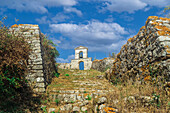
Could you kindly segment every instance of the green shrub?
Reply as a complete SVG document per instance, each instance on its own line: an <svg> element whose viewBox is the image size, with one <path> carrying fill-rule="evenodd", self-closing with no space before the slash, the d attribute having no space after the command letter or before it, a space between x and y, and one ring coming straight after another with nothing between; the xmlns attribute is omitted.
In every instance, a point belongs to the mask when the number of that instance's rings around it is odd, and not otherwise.
<svg viewBox="0 0 170 113"><path fill-rule="evenodd" d="M44 64L46 64L48 65L44 67L44 70L45 72L48 76L46 80L48 83L51 83L52 79L52 77L57 76L55 77L59 77L58 73L57 75L56 72L57 74L56 60L55 60L59 55L59 54L56 48L54 47L58 45L56 45L50 40L49 40L47 36L42 33L41 32L42 40L42 48L44 51L44 57L43 55L44 60Z"/></svg>
<svg viewBox="0 0 170 113"><path fill-rule="evenodd" d="M55 73L54 76L58 78L60 74L59 73Z"/></svg>
<svg viewBox="0 0 170 113"><path fill-rule="evenodd" d="M56 104L59 105L60 100L59 99L55 99Z"/></svg>
<svg viewBox="0 0 170 113"><path fill-rule="evenodd" d="M65 74L65 76L69 76L69 74Z"/></svg>
<svg viewBox="0 0 170 113"><path fill-rule="evenodd" d="M161 104L160 99L160 95L158 95L154 93L153 96L153 100L154 101L150 102L158 107L160 107Z"/></svg>

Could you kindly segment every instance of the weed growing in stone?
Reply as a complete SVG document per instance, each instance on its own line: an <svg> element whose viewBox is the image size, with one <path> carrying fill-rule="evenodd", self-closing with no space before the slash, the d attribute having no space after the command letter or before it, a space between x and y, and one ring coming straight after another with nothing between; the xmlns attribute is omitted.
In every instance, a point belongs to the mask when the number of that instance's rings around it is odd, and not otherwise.
<svg viewBox="0 0 170 113"><path fill-rule="evenodd" d="M88 93L86 101L87 100L91 100L92 98Z"/></svg>
<svg viewBox="0 0 170 113"><path fill-rule="evenodd" d="M59 99L55 99L56 105L59 105L60 100Z"/></svg>
<svg viewBox="0 0 170 113"><path fill-rule="evenodd" d="M71 103L74 103L74 101L71 101Z"/></svg>
<svg viewBox="0 0 170 113"><path fill-rule="evenodd" d="M153 101L152 99L151 104L156 105L158 107L160 107L161 104L160 99L160 95L158 95L154 93L153 96Z"/></svg>
<svg viewBox="0 0 170 113"><path fill-rule="evenodd" d="M43 104L45 104L49 101L47 100L41 100L42 105Z"/></svg>
<svg viewBox="0 0 170 113"><path fill-rule="evenodd" d="M46 108L48 107L45 106L40 108L42 109L44 113L48 113Z"/></svg>

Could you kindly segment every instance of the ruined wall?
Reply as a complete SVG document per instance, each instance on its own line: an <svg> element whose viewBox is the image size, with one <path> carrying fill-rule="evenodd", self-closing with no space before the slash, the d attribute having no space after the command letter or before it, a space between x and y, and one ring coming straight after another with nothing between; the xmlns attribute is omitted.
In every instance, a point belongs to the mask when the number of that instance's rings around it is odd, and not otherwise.
<svg viewBox="0 0 170 113"><path fill-rule="evenodd" d="M79 64L80 62L84 62L84 70L90 70L92 63L92 58L82 58L80 59L73 59L72 58L71 63L57 63L59 64L58 68L65 69L78 69L79 71Z"/></svg>
<svg viewBox="0 0 170 113"><path fill-rule="evenodd" d="M107 70L109 68L113 66L114 58L106 58L99 60L95 60L92 62L92 66L91 69L93 69L103 72Z"/></svg>
<svg viewBox="0 0 170 113"><path fill-rule="evenodd" d="M57 63L60 65L58 67L62 69L71 69L71 63Z"/></svg>
<svg viewBox="0 0 170 113"><path fill-rule="evenodd" d="M116 77L117 79L121 78L124 80L128 78L133 78L131 79L137 78L141 80L153 80L154 77L157 76L158 80L162 81L163 80L169 81L170 79L170 27L170 19L164 18L159 18L155 16L150 16L147 20L145 26L142 27L139 31L137 35L129 39L126 44L122 46L120 53L118 53L112 68L109 73L105 74L107 78L113 81Z"/></svg>
<svg viewBox="0 0 170 113"><path fill-rule="evenodd" d="M11 26L10 30L17 35L21 34L22 35L23 35L25 39L31 46L32 52L29 57L30 57L30 60L27 62L29 63L28 67L30 70L26 77L34 91L35 92L41 93L45 92L46 87L50 81L49 82L48 76L49 76L47 72L46 66L48 65L46 60L44 59L46 51L44 47L43 49L42 42L42 35L41 33L38 25L24 24L18 24L20 25L15 25Z"/></svg>

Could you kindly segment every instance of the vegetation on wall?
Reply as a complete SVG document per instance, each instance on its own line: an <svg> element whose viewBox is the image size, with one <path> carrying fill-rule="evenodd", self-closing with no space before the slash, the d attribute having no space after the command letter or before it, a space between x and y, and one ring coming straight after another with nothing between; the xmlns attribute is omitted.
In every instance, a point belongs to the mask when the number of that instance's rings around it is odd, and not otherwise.
<svg viewBox="0 0 170 113"><path fill-rule="evenodd" d="M35 97L33 96L33 92L31 86L29 86L26 78L27 72L29 72L28 64L28 60L30 60L29 55L30 55L32 51L31 49L31 45L27 43L23 34L22 33L18 34L15 34L6 27L0 20L0 113L3 112L8 112L13 113L24 112L27 110L26 109L31 112L37 112L37 111L40 107L39 108L40 102L40 97ZM52 75L57 72L57 70L55 64L56 63L55 58L59 56L58 52L54 46L56 46L52 41L47 39L48 38L44 35L43 35L41 43L42 44L43 54L42 52L44 58L43 58L45 70L47 82L48 82L52 79Z"/></svg>
<svg viewBox="0 0 170 113"><path fill-rule="evenodd" d="M168 18L169 16L170 18L170 13L167 12L169 12L170 12L170 6L166 6L168 7L165 7L163 12L165 13L166 11L167 13Z"/></svg>
<svg viewBox="0 0 170 113"><path fill-rule="evenodd" d="M53 76L58 75L57 70L57 68L55 64L56 64L56 60L55 59L59 56L59 52L57 50L54 46L58 46L52 42L52 41L48 39L48 37L41 33L42 37L42 46L44 54L43 56L45 68L44 71L47 76L46 77L47 83L50 83L52 79Z"/></svg>
<svg viewBox="0 0 170 113"><path fill-rule="evenodd" d="M31 94L30 87L27 86L27 82L25 78L26 72L28 71L27 66L29 58L29 55L31 51L30 46L29 44L25 42L24 37L21 35L17 35L17 36L9 31L8 27L5 26L1 20L0 25L0 112L19 112L23 111L23 106L27 106L28 105L32 107L31 109L34 108L31 104L30 102L26 102L27 98L31 98Z"/></svg>

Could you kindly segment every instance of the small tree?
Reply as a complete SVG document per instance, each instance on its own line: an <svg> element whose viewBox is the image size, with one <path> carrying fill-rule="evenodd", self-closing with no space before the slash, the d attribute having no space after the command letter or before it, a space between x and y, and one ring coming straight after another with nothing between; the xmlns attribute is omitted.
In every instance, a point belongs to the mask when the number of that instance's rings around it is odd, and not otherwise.
<svg viewBox="0 0 170 113"><path fill-rule="evenodd" d="M170 11L170 6L167 6L165 7L163 12L165 12ZM170 17L170 13L168 13L167 16Z"/></svg>
<svg viewBox="0 0 170 113"><path fill-rule="evenodd" d="M115 58L116 56L114 52L112 52L112 58Z"/></svg>

